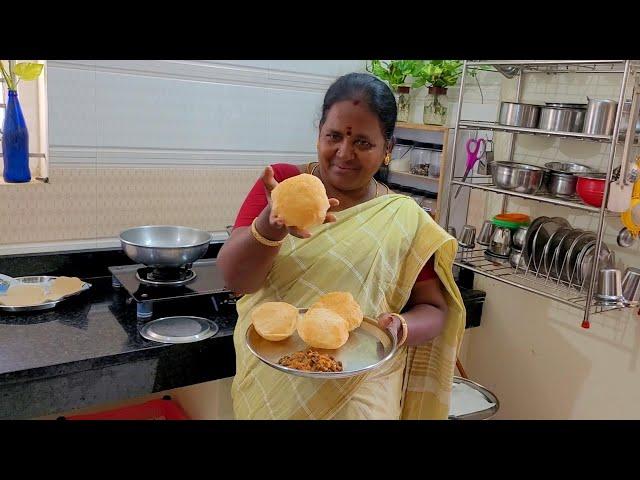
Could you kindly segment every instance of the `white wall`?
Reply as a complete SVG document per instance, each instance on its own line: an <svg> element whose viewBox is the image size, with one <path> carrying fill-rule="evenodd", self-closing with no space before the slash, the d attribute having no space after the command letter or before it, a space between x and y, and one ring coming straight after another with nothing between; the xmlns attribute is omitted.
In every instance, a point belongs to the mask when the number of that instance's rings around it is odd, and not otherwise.
<svg viewBox="0 0 640 480"><path fill-rule="evenodd" d="M142 165L157 164L190 165L260 165L280 161L303 162L314 156L317 121L324 91L336 77L347 72L364 70L364 61L49 61L49 120L51 155L54 164Z"/></svg>

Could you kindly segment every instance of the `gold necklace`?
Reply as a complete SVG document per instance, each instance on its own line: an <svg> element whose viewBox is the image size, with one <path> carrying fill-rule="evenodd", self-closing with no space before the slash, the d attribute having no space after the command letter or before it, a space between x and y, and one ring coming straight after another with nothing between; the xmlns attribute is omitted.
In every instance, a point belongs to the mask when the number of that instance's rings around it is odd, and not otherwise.
<svg viewBox="0 0 640 480"><path fill-rule="evenodd" d="M372 177L375 187L375 194L374 198L377 198L378 196L378 188L379 184L375 178L373 177ZM311 173L313 176L315 173L316 169L319 165L319 162L316 162L312 168ZM320 179L321 179L320 175L318 175Z"/></svg>

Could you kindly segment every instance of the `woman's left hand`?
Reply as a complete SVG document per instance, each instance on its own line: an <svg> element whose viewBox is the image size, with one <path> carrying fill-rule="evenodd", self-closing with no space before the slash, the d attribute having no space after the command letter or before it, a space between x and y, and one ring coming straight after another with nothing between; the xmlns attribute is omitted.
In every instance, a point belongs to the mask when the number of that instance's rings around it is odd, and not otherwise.
<svg viewBox="0 0 640 480"><path fill-rule="evenodd" d="M377 321L379 326L383 329L387 329L387 328L396 333L397 340L400 341L402 334L402 325L400 320L395 316L390 313L383 313L378 316Z"/></svg>

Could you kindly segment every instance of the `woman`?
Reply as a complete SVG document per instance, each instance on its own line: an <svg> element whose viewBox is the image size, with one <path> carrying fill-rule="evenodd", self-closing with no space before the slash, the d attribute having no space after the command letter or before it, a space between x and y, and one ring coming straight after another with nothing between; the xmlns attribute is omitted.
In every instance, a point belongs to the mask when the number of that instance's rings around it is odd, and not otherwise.
<svg viewBox="0 0 640 480"><path fill-rule="evenodd" d="M262 179L257 182L243 204L231 236L220 251L217 262L231 291L247 294L236 304L239 316L234 335L236 370L232 391L235 416L240 419L353 419L446 418L455 362L463 331L464 306L451 271L457 243L410 198L392 192L373 177L379 168L390 161L397 110L393 94L382 81L368 74L352 73L339 78L328 90L324 99L317 143L318 162L302 166L279 164L265 169ZM376 318L381 326L394 329L403 343L397 355L377 370L344 379L329 380L292 376L265 365L249 352L244 340L252 309L265 301L283 301L299 307L308 307L322 295L332 291L349 291L354 297L367 317ZM269 194L280 180L304 172L317 176L325 185L331 206L324 224L307 231L287 227L271 213Z"/></svg>

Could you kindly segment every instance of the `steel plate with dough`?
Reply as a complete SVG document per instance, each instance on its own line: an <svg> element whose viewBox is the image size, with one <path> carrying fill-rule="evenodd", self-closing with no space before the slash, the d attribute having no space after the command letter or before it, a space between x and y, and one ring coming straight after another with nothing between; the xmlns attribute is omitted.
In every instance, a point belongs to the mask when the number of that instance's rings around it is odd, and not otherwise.
<svg viewBox="0 0 640 480"><path fill-rule="evenodd" d="M91 284L84 282L80 290L76 292L60 297L56 295L55 299L48 298L52 284L59 277L53 276L25 276L23 277L16 277L15 280L20 284L42 286L45 290L45 298L43 302L35 305L22 306L18 305L8 305L0 304L0 311L20 312L37 311L51 309L55 307L59 303L67 299L77 295L91 288Z"/></svg>

